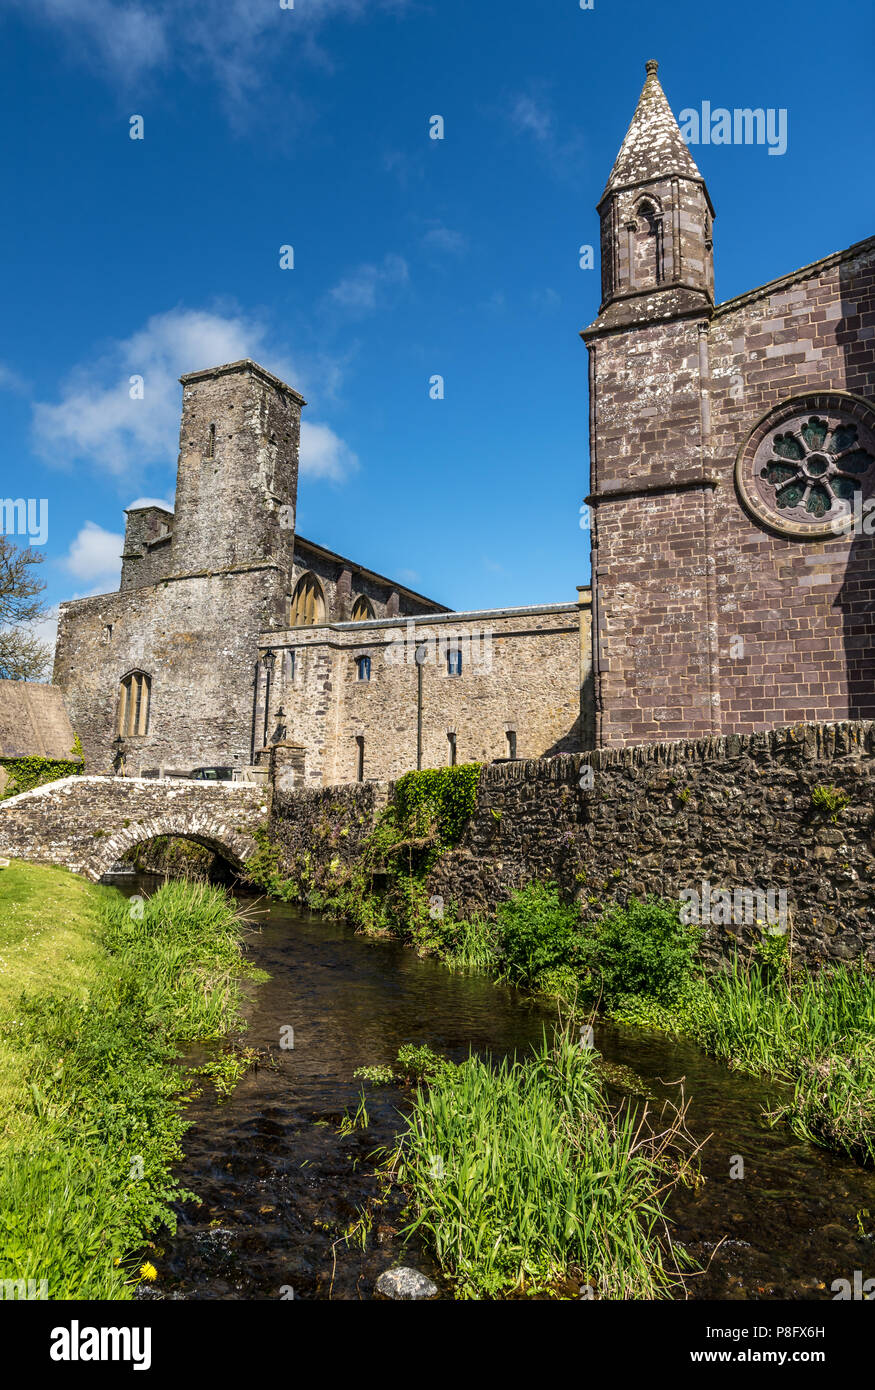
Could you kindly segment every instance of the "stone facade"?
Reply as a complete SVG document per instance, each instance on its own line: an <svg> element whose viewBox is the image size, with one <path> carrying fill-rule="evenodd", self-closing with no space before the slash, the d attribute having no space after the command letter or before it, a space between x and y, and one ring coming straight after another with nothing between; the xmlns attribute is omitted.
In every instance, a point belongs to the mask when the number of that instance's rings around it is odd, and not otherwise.
<svg viewBox="0 0 875 1390"><path fill-rule="evenodd" d="M595 721L598 746L621 746L674 737L772 728L792 721L875 716L873 543L870 534L837 534L831 523L875 493L875 237L715 307L713 296L713 208L650 63L641 99L602 199L602 308L583 336L590 355ZM843 498L829 490L837 475Z"/></svg>
<svg viewBox="0 0 875 1390"><path fill-rule="evenodd" d="M73 756L74 733L59 689L52 685L0 679L0 757L39 757L66 761Z"/></svg>
<svg viewBox="0 0 875 1390"><path fill-rule="evenodd" d="M266 735L308 746L306 781L314 785L395 778L411 768L500 759L541 757L591 746L591 730L586 721L589 668L589 594L577 603L538 608L440 614L416 620L399 618L299 628L261 634L259 642L273 654L273 678L260 706Z"/></svg>
<svg viewBox="0 0 875 1390"><path fill-rule="evenodd" d="M549 607L453 615L442 605L295 534L301 396L254 363L245 361L184 376L176 512L152 506L128 511L120 591L62 605L54 672L91 771L180 776L199 766L231 767L242 776L264 774L272 747L295 745L300 755L286 760L286 779L308 785L389 778L419 763L539 755L580 747L592 734L581 700L590 699L588 590L576 602ZM409 648L392 664L415 619L417 637L431 653L420 684ZM446 664L447 637L462 654L462 672L449 677ZM371 659L365 681L360 657Z"/></svg>

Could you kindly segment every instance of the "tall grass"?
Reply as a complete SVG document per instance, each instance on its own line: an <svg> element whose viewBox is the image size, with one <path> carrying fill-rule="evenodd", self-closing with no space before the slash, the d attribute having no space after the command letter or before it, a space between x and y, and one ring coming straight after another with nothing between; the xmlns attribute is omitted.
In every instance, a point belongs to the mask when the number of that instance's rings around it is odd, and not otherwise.
<svg viewBox="0 0 875 1390"><path fill-rule="evenodd" d="M104 889L95 897L97 950L86 988L68 992L59 976L55 990L43 987L18 999L14 1019L4 1018L4 1031L26 1081L28 1123L20 1128L18 1141L3 1148L0 1169L0 1279L47 1279L50 1298L129 1298L134 1277L130 1254L163 1222L175 1226L172 1203L184 1195L171 1169L181 1155L186 1079L177 1062L180 1044L216 1037L239 1024L239 977L244 971L240 923L233 902L221 889L173 882L139 905Z"/></svg>
<svg viewBox="0 0 875 1390"><path fill-rule="evenodd" d="M678 1281L678 1265L685 1257L671 1244L662 1210L667 1191L687 1169L680 1117L675 1116L661 1135L652 1135L643 1113L611 1114L600 1090L594 1056L563 1033L550 1044L545 1040L529 1060L505 1060L495 1067L475 1056L459 1066L436 1069L428 1086L419 1088L393 1163L395 1174L410 1190L415 1216L408 1230L425 1236L462 1297L480 1297L553 1288L571 1276L607 1298L650 1298L667 1296Z"/></svg>
<svg viewBox="0 0 875 1390"><path fill-rule="evenodd" d="M875 974L862 964L824 967L815 974L797 970L791 974L787 963L779 970L735 959L729 972L716 974L701 997L689 1030L710 1052L740 1069L774 1076L794 1083L793 1099L777 1107L771 1118L788 1123L795 1132L822 1145L848 1153L859 1162L875 1163Z"/></svg>
<svg viewBox="0 0 875 1390"><path fill-rule="evenodd" d="M764 937L748 959L737 954L725 969L708 972L699 956L700 930L682 923L677 903L648 899L608 905L597 921L581 923L577 908L562 901L555 884L526 886L498 909L495 923L455 923L436 942L441 955L471 960L525 988L550 992L572 1007L597 1008L618 1021L685 1033L735 1068L780 1079L795 1086L793 1100L780 1106L770 1118L788 1123L799 1134L865 1162L875 1163L875 974L866 964L824 966L815 971L793 965L787 938Z"/></svg>

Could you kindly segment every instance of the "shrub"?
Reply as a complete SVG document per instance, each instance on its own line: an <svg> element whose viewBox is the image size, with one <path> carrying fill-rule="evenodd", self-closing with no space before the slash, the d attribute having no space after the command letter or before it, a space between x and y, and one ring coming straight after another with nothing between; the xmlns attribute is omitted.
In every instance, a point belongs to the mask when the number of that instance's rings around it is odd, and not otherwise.
<svg viewBox="0 0 875 1390"><path fill-rule="evenodd" d="M461 837L475 807L481 764L471 763L447 767L412 771L403 775L394 786L394 799L398 820L410 834L424 834L433 823L444 844L456 844Z"/></svg>
<svg viewBox="0 0 875 1390"><path fill-rule="evenodd" d="M475 1055L460 1065L431 1069L427 1085L418 1088L391 1166L411 1196L409 1232L425 1237L461 1297L478 1298L553 1289L570 1278L590 1281L601 1298L664 1298L672 1294L684 1254L668 1240L662 1213L669 1189L692 1173L678 1115L657 1127L662 1133L652 1138L634 1107L612 1115L604 1099L595 1055L566 1034L541 1044L529 1060L505 1059L495 1066Z"/></svg>
<svg viewBox="0 0 875 1390"><path fill-rule="evenodd" d="M697 968L697 955L701 934L698 926L682 924L678 905L651 898L643 900L632 898L627 906L611 905L587 933L586 958L589 974L587 984L594 995L601 994L603 1004L608 1007L625 996L646 995L661 1004L675 1004L689 987Z"/></svg>
<svg viewBox="0 0 875 1390"><path fill-rule="evenodd" d="M561 966L575 967L581 956L582 939L577 908L562 904L556 885L534 883L515 893L508 902L500 907L497 914L501 938L502 963L506 974L514 983L529 987L536 987L540 976Z"/></svg>

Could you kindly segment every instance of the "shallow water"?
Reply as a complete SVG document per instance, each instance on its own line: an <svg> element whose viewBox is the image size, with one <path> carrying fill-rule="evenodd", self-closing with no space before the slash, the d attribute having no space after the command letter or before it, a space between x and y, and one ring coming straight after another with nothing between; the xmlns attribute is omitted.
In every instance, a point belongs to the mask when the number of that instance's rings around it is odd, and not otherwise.
<svg viewBox="0 0 875 1390"><path fill-rule="evenodd" d="M380 1271L397 1263L411 1264L442 1281L418 1242L405 1246L397 1233L403 1222L398 1192L383 1193L367 1155L393 1143L409 1093L400 1087L364 1086L370 1126L343 1136L337 1131L345 1114L356 1110L363 1086L352 1074L360 1066L394 1062L402 1042L425 1043L459 1061L472 1049L499 1055L535 1044L556 1016L550 1008L482 976L455 974L393 941L359 937L345 924L261 901L260 928L249 938L249 957L272 977L246 986L247 1045L270 1050L275 1066L251 1071L223 1104L207 1092L192 1104L179 1180L202 1200L181 1205L177 1235L157 1239L159 1277L151 1296L214 1299L320 1298L369 1299ZM675 1238L708 1270L687 1285L690 1298L830 1298L833 1279L875 1275L875 1174L762 1124L761 1111L770 1094L762 1082L731 1073L691 1045L655 1033L599 1024L594 1043L605 1058L631 1067L656 1096L678 1100L680 1078L689 1106L687 1124L696 1141L708 1139L702 1152L703 1185L674 1192L667 1207ZM369 1202L375 1222L364 1250L342 1236ZM151 886L127 876L117 884L125 892L150 891ZM294 1050L280 1048L281 1029L294 1028ZM741 1157L744 1178L729 1176Z"/></svg>

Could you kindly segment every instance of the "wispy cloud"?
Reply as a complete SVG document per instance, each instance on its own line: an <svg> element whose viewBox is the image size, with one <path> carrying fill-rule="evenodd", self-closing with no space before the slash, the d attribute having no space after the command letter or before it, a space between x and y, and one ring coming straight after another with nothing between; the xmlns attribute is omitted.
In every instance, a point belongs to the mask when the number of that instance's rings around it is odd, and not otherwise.
<svg viewBox="0 0 875 1390"><path fill-rule="evenodd" d="M528 95L518 95L514 103L511 112L511 121L518 130L532 136L540 143L552 142L554 125L552 114L544 105Z"/></svg>
<svg viewBox="0 0 875 1390"><path fill-rule="evenodd" d="M64 383L56 401L37 402L33 408L33 431L36 451L51 463L83 461L116 478L136 482L151 464L166 466L176 458L180 407L179 376L185 372L250 357L296 388L306 390L306 372L299 372L272 340L264 322L244 314L180 308L152 316L141 329L105 350L92 361L78 366ZM354 456L328 426L309 420L302 431L301 475L338 481L355 466ZM309 370L321 374L322 363L316 361ZM336 442L329 448L328 435ZM142 395L136 383L142 379Z"/></svg>
<svg viewBox="0 0 875 1390"><path fill-rule="evenodd" d="M521 137L532 141L552 174L563 179L577 177L584 150L584 141L579 131L568 131L563 128L546 97L529 92L516 94L510 99L509 118L511 128Z"/></svg>
<svg viewBox="0 0 875 1390"><path fill-rule="evenodd" d="M422 244L427 249L457 255L463 253L467 248L468 242L466 236L461 232L447 227L441 223L436 223L423 235Z"/></svg>
<svg viewBox="0 0 875 1390"><path fill-rule="evenodd" d="M331 67L318 39L327 22L339 19L356 20L377 10L403 11L410 0L298 0L293 8L282 8L277 0L153 0L37 0L5 0L8 7L18 9L29 21L52 29L70 56L88 65L128 92L148 73L202 70L217 83L230 106L244 106L268 80L270 66L281 56L284 63L301 60Z"/></svg>
<svg viewBox="0 0 875 1390"><path fill-rule="evenodd" d="M330 304L354 314L365 314L373 311L381 304L388 293L407 284L409 277L408 265L404 258L391 252L378 264L363 264L343 279L329 291L328 297Z"/></svg>
<svg viewBox="0 0 875 1390"><path fill-rule="evenodd" d="M27 383L21 375L13 369L0 362L0 390L8 391L17 394L27 394L28 388Z"/></svg>

